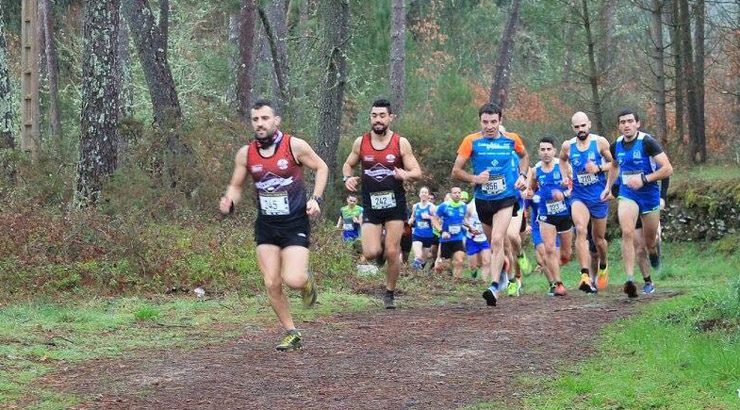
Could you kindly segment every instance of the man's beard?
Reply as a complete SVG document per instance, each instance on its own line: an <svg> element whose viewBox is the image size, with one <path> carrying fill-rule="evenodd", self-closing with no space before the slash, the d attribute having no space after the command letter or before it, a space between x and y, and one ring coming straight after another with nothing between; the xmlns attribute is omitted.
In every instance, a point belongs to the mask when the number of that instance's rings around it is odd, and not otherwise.
<svg viewBox="0 0 740 410"><path fill-rule="evenodd" d="M265 137L261 137L256 133L254 134L254 138L257 142L258 147L262 149L266 149L270 147L275 141L277 134L277 132L268 132Z"/></svg>
<svg viewBox="0 0 740 410"><path fill-rule="evenodd" d="M376 124L372 126L372 128L373 132L377 135L381 135L385 134L388 128L389 127L381 124Z"/></svg>
<svg viewBox="0 0 740 410"><path fill-rule="evenodd" d="M584 132L581 132L577 133L577 138L582 141L586 140L589 134L590 133Z"/></svg>

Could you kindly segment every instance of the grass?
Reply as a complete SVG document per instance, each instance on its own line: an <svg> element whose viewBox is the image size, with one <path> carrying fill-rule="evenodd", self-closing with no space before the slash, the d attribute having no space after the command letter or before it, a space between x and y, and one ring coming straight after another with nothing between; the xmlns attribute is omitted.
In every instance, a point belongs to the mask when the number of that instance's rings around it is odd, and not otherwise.
<svg viewBox="0 0 740 410"><path fill-rule="evenodd" d="M653 409L657 408L706 409L734 409L740 406L738 391L740 387L740 276L737 268L740 264L740 252L726 253L718 245L686 244L667 244L665 263L661 272L653 276L660 292L675 291L681 295L644 305L639 314L608 326L595 349L593 357L581 363L560 363L556 377L527 377L517 380L515 389L526 393L523 403L517 403L516 408L539 409ZM507 407L506 402L486 402L469 407L473 409L489 409ZM620 279L614 273L623 271L616 255L611 255L612 281ZM613 254L619 245L615 243L610 250Z"/></svg>

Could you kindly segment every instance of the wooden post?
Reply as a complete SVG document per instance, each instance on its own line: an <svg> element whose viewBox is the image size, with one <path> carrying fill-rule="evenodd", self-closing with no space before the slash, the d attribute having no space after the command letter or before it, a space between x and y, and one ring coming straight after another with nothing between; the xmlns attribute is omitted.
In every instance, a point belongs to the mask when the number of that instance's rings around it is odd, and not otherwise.
<svg viewBox="0 0 740 410"><path fill-rule="evenodd" d="M30 152L33 159L37 157L40 144L39 111L39 41L38 37L39 31L38 6L37 0L22 0L21 68L22 72L21 97L21 117L22 121L21 134L21 149L26 152Z"/></svg>

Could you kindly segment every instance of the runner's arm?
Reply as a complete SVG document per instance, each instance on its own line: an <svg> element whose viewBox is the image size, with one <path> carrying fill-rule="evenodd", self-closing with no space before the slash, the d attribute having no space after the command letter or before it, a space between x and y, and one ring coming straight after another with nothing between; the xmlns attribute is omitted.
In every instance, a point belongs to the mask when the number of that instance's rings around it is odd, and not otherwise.
<svg viewBox="0 0 740 410"><path fill-rule="evenodd" d="M612 154L610 148L610 144L605 137L600 137L598 140L598 148L603 160L601 166L601 172L608 172L612 167L613 162L614 162Z"/></svg>
<svg viewBox="0 0 740 410"><path fill-rule="evenodd" d="M228 214L236 204L240 201L241 197L243 184L247 176L247 154L249 146L245 144L237 153L235 157L235 164L233 173L225 194L221 199L219 206L220 211L225 214Z"/></svg>
<svg viewBox="0 0 740 410"><path fill-rule="evenodd" d="M357 191L358 178L353 177L353 168L360 162L360 150L362 139L362 137L358 137L354 142L351 151L342 167L342 173L346 188L350 191L354 192Z"/></svg>
<svg viewBox="0 0 740 410"><path fill-rule="evenodd" d="M419 164L413 153L412 147L407 139L403 137L401 137L399 142L403 165L403 172L400 173L401 177L400 179L404 181L411 181L418 180L422 175L421 169Z"/></svg>
<svg viewBox="0 0 740 410"><path fill-rule="evenodd" d="M563 143L560 151L559 160L559 167L562 174L564 180L568 180L572 179L572 174L569 162L569 156L570 142L566 140Z"/></svg>
<svg viewBox="0 0 740 410"><path fill-rule="evenodd" d="M315 198L321 198L326 187L329 171L328 167L325 162L321 159L307 142L298 138L292 138L291 141L292 142L291 147L296 156L297 160L302 164L315 171L315 177L313 193L309 202L316 202L316 205L320 205Z"/></svg>

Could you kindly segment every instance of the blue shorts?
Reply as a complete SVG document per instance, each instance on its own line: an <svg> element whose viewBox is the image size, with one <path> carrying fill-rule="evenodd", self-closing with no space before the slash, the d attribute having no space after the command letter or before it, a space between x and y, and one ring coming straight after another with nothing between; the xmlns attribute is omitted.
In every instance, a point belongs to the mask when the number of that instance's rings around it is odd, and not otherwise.
<svg viewBox="0 0 740 410"><path fill-rule="evenodd" d="M466 254L469 256L475 255L483 251L483 250L490 249L490 243L486 240L487 241L477 242L469 239L465 242L465 246Z"/></svg>
<svg viewBox="0 0 740 410"><path fill-rule="evenodd" d="M535 248L541 244L543 244L543 242L539 228L539 223L534 223L536 224L532 226L532 240ZM556 237L556 247L559 248L560 246L560 237L558 234Z"/></svg>
<svg viewBox="0 0 740 410"><path fill-rule="evenodd" d="M343 240L346 242L352 242L358 239L360 234L355 231L343 231Z"/></svg>
<svg viewBox="0 0 740 410"><path fill-rule="evenodd" d="M607 217L608 213L609 205L609 201L603 201L599 200L595 201L589 201L584 199L578 198L571 198L571 208L573 202L579 202L583 204L589 211L591 218L598 219L602 219Z"/></svg>
<svg viewBox="0 0 740 410"><path fill-rule="evenodd" d="M625 190L625 194L621 193L618 198L620 200L629 200L638 204L639 214L645 214L660 210L660 199L659 195L652 197L648 197L637 195L632 194Z"/></svg>

